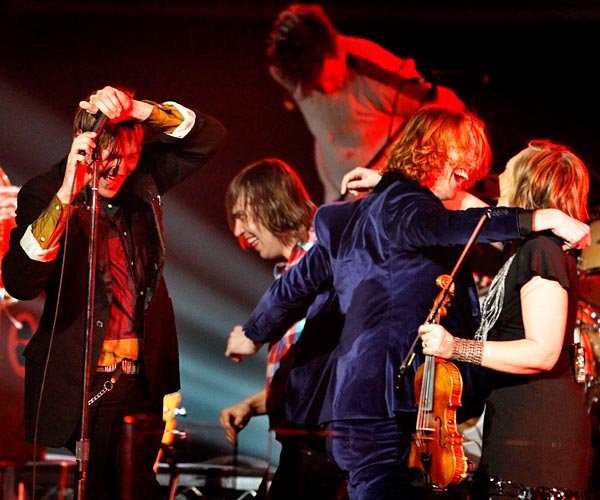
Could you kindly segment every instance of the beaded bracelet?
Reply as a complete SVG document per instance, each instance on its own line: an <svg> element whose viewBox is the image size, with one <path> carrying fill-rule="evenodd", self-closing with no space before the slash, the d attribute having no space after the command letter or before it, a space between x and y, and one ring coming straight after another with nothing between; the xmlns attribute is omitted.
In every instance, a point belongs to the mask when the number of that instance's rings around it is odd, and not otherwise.
<svg viewBox="0 0 600 500"><path fill-rule="evenodd" d="M466 339L454 337L453 342L451 360L466 362L478 365L481 365L483 354L483 341Z"/></svg>

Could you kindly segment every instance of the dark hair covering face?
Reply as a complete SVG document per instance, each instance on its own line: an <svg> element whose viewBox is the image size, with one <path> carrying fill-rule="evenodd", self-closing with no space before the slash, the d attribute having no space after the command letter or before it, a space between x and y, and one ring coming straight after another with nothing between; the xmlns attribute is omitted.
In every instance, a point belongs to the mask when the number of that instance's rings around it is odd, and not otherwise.
<svg viewBox="0 0 600 500"><path fill-rule="evenodd" d="M135 144L141 149L143 138L143 124L133 121L122 121L115 124L108 122L105 125L96 140L97 145L100 150L109 150L111 158L120 158L123 153L125 144ZM73 133L76 135L90 130L97 119L97 114L92 114L79 107L74 117L73 128ZM131 97L133 97L133 92L125 89L121 89Z"/></svg>
<svg viewBox="0 0 600 500"><path fill-rule="evenodd" d="M319 78L326 56L337 56L337 41L338 33L334 26L319 4L292 4L279 14L270 33L267 43L267 53L269 64L276 67L281 73L283 77L305 88L313 85Z"/></svg>

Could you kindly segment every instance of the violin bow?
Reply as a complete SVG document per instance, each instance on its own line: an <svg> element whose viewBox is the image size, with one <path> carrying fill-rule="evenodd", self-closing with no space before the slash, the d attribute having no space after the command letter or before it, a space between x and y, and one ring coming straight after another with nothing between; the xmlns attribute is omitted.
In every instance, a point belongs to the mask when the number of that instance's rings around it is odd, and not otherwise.
<svg viewBox="0 0 600 500"><path fill-rule="evenodd" d="M450 275L450 278L439 293L429 314L427 321L431 322L438 316L440 307L444 304L444 300L454 282L454 278L470 251L486 220L491 219L491 212L488 208L482 215L471 235L461 254ZM410 347L408 352L399 368L397 378L396 389L399 390L407 370L414 360L416 346L420 336L417 334Z"/></svg>

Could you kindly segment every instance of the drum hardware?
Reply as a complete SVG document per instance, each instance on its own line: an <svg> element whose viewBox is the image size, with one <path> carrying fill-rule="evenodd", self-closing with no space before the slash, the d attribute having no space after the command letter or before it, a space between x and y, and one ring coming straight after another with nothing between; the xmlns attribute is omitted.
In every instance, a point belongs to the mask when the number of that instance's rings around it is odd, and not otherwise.
<svg viewBox="0 0 600 500"><path fill-rule="evenodd" d="M598 470L600 467L600 454L597 453L600 451L600 383L594 382L588 389L586 394L587 402L586 400L588 413L590 417L592 425L592 442L598 458L596 458L597 468ZM600 483L598 483L599 487Z"/></svg>
<svg viewBox="0 0 600 500"><path fill-rule="evenodd" d="M574 336L575 343L580 345L580 349L575 352L575 361L574 371L577 382L585 386L587 407L590 412L593 408L597 408L598 391L600 388L600 313L593 308L590 304L580 300L577 313L577 321Z"/></svg>
<svg viewBox="0 0 600 500"><path fill-rule="evenodd" d="M168 489L169 493L168 500L179 500L199 498L217 499L221 500L225 497L232 500L247 499L255 496L265 472L263 467L258 468L253 465L245 465L256 459L249 457L237 457L237 461L242 462L235 465L221 465L220 461L230 464L237 462L234 456L201 463L179 463L175 462L168 464L161 463L159 467L158 478L160 484Z"/></svg>
<svg viewBox="0 0 600 500"><path fill-rule="evenodd" d="M182 500L205 499L213 500L211 497L207 497L201 490L194 486L192 487L186 488L177 493L174 500ZM229 495L229 492L227 498L231 498L231 500L248 500L256 497L257 493L253 490L249 490L241 493L242 494L238 496L239 491L232 491ZM222 500L223 496L219 496L219 500Z"/></svg>
<svg viewBox="0 0 600 500"><path fill-rule="evenodd" d="M16 226L15 217L15 211L17 204L17 194L20 187L11 185L10 181L4 170L0 166L0 263L8 250L10 233L12 229ZM17 301L7 293L4 287L0 269L0 306ZM4 308L9 319L15 324L12 317L6 308Z"/></svg>
<svg viewBox="0 0 600 500"><path fill-rule="evenodd" d="M579 289L580 298L597 307L600 307L600 218L590 222L592 244L588 247L582 249L578 261L578 266L580 273L580 291Z"/></svg>
<svg viewBox="0 0 600 500"><path fill-rule="evenodd" d="M0 288L0 313L4 313L15 329L19 330L23 329L23 323L16 318L9 310L9 305L13 303L18 302L18 300L11 297L6 293L4 288Z"/></svg>
<svg viewBox="0 0 600 500"><path fill-rule="evenodd" d="M178 493L175 497L175 500L187 500L199 498L206 498L199 489L194 486L193 487L187 488Z"/></svg>
<svg viewBox="0 0 600 500"><path fill-rule="evenodd" d="M235 500L245 500L251 498L253 498L257 496L257 492L255 492L254 490L250 490L245 492Z"/></svg>
<svg viewBox="0 0 600 500"><path fill-rule="evenodd" d="M265 471L268 465L255 458L237 455L237 448L233 448L226 442L222 427L199 423L188 422L187 429L178 429L177 418L187 416L186 408L180 407L181 393L166 394L163 400L163 418L166 424L160 453L155 463L155 470L159 483L168 490L168 500L204 499L211 500L245 500L255 496ZM223 435L222 442L211 445L208 438Z"/></svg>
<svg viewBox="0 0 600 500"><path fill-rule="evenodd" d="M586 362L586 358L585 356L586 352L584 347L578 341L575 345L574 357L575 379L577 383L582 384L586 383L587 375Z"/></svg>
<svg viewBox="0 0 600 500"><path fill-rule="evenodd" d="M578 309L574 340L580 342L585 360L584 367L578 366L576 360L575 373L577 378L579 367L580 371L577 382L583 385L586 408L590 419L592 431L592 444L596 450L600 450L600 312L584 301L580 300ZM596 459L600 468L600 453ZM583 384L581 381L582 374L584 379Z"/></svg>
<svg viewBox="0 0 600 500"><path fill-rule="evenodd" d="M592 244L581 251L581 269L586 270L600 270L600 219L597 220L591 221L589 225L591 230Z"/></svg>

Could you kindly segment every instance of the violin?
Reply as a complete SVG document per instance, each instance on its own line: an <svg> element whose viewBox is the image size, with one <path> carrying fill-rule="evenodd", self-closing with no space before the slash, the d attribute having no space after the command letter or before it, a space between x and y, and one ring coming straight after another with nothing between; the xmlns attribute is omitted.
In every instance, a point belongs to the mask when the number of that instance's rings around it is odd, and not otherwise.
<svg viewBox="0 0 600 500"><path fill-rule="evenodd" d="M456 365L450 361L430 355L425 355L425 361L418 369L414 380L415 398L418 403L418 411L416 429L412 439L409 460L409 468L416 468L422 471L426 486L441 489L460 483L467 475L467 461L463 447L463 437L458 430L456 419L456 408L461 405L462 387L462 376ZM428 320L429 323L439 323L440 317L446 314L446 306L454 291L454 284L450 275L441 275L436 280L436 285L443 289L438 296Z"/></svg>

